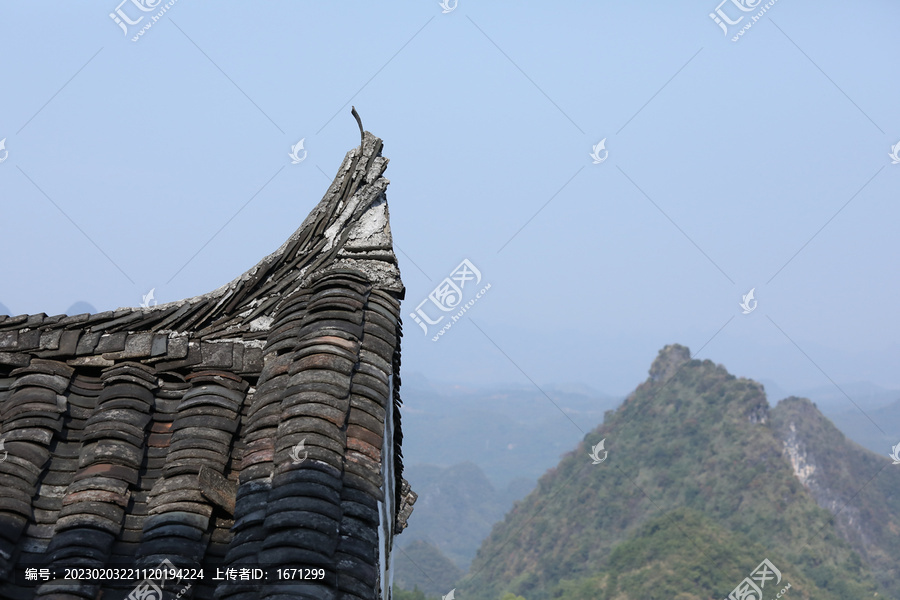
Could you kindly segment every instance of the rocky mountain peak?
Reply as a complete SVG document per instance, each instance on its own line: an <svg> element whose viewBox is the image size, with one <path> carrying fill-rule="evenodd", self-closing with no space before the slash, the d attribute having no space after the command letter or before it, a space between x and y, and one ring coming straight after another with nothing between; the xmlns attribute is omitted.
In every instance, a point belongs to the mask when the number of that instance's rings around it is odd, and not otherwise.
<svg viewBox="0 0 900 600"><path fill-rule="evenodd" d="M691 354L689 348L678 344L669 344L660 350L649 371L650 379L653 382L665 381L670 377L684 364L691 360Z"/></svg>

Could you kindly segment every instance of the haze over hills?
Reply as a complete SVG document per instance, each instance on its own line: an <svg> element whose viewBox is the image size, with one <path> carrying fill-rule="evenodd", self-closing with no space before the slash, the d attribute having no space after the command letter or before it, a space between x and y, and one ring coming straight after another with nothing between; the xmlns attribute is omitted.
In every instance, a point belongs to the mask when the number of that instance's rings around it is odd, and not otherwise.
<svg viewBox="0 0 900 600"><path fill-rule="evenodd" d="M487 388L435 384L416 374L404 378L405 422L410 432L404 442L408 478L420 497L408 529L398 539L399 547L412 550L395 556L395 584L409 590L415 585L433 597L446 593L447 572L466 568L495 523L533 489L539 476L556 466L564 452L580 444L585 433L602 420L602 413L620 404L620 400L584 385L542 386L559 409L535 387L511 386ZM883 457L890 449L889 439L900 441L900 400L889 404L899 393L866 383L844 383L807 390L815 405L838 425L844 435ZM770 402L788 395L773 381L764 385ZM830 432L824 443L843 437L829 423ZM885 436L873 426L873 421L889 435Z"/></svg>
<svg viewBox="0 0 900 600"><path fill-rule="evenodd" d="M513 479L528 479L534 482L601 421L605 412L620 405L622 398L579 384L541 385L543 392L532 385L469 386L434 383L417 373L404 375L404 422L410 425L404 439L404 454L409 464L426 464L447 467L469 461L478 465L497 489L504 489ZM764 389L770 406L791 395L808 398L846 435L864 447L883 455L890 452L891 446L900 442L900 390L891 390L866 382L842 382L788 393L774 381L764 381Z"/></svg>
<svg viewBox="0 0 900 600"><path fill-rule="evenodd" d="M822 411L841 431L845 435L857 443L875 453L883 455L889 452L894 445L900 443L900 398L890 404L876 408L869 408L862 411L857 408L852 407L842 410L835 408Z"/></svg>
<svg viewBox="0 0 900 600"><path fill-rule="evenodd" d="M463 575L464 571L458 567L435 546L427 541L417 539L401 547L395 546L393 576L393 586L396 589L409 591L418 590L431 597L439 598L447 593Z"/></svg>
<svg viewBox="0 0 900 600"><path fill-rule="evenodd" d="M497 490L481 469L473 463L468 462L448 467L421 465L406 467L405 476L415 487L418 497L415 506L416 519L410 519L408 526L395 542L395 548L402 550L394 555L394 584L409 591L415 586L431 596L441 596L447 593L448 572L458 572L448 580L453 583L465 573L478 548L494 526L512 508L515 501L525 497L534 487L537 481L525 479L514 480L505 489Z"/></svg>
<svg viewBox="0 0 900 600"><path fill-rule="evenodd" d="M410 519L407 528L395 541L395 547L401 550L394 555L394 584L410 591L415 586L432 596L445 595L450 588L446 584L453 583L465 573L480 544L490 532L492 527L511 509L515 500L525 497L533 488L535 482L526 480L514 481L504 490L496 490L481 469L471 462L444 468L428 465L418 465L406 468L404 476L415 483L418 496L415 506L416 520Z"/></svg>
<svg viewBox="0 0 900 600"><path fill-rule="evenodd" d="M691 360L688 349L674 344L660 351L647 380L539 481L538 487L499 522L479 550L469 574L456 585L459 597L495 600L508 591L532 600L556 597L615 600L657 598L699 599L724 597L767 557L781 571L784 580L791 583L790 597L840 600L873 596L900 597L900 576L895 565L900 549L900 475L886 456L874 454L845 438L808 400L790 397L770 409L760 383L736 377L709 361ZM594 465L587 455L592 445L605 438L608 460Z"/></svg>
<svg viewBox="0 0 900 600"><path fill-rule="evenodd" d="M854 403L865 410L875 409L889 404L900 399L900 390L889 389L867 381L857 381L841 382L836 385L832 383L787 391L778 383L772 380L760 379L759 383L763 384L770 403L791 396L804 397L813 400L821 410L838 410L854 408Z"/></svg>
<svg viewBox="0 0 900 600"><path fill-rule="evenodd" d="M409 466L405 473L411 480L416 482L418 498L414 507L420 518L414 523L411 518L399 541L401 546L406 546L414 540L424 540L437 547L462 570L467 569L477 550L477 545L471 544L473 539L481 540L489 534L492 527L512 506L514 501L523 497L533 489L534 482L526 480L513 481L505 490L496 490L481 469L470 461L446 468L427 465Z"/></svg>
<svg viewBox="0 0 900 600"><path fill-rule="evenodd" d="M404 456L408 465L427 464L446 467L468 461L477 464L485 473L496 488L503 489L514 479L536 480L602 419L603 413L619 404L621 399L576 386L544 387L551 400L532 385L474 388L433 385L419 375L411 374L403 379L404 414ZM410 479L415 490L417 485Z"/></svg>

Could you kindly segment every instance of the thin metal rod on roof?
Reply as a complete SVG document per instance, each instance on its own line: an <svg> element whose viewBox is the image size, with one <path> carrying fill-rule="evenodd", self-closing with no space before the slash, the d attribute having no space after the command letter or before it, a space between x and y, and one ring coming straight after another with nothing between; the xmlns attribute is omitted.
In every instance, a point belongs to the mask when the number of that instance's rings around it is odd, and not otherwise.
<svg viewBox="0 0 900 600"><path fill-rule="evenodd" d="M361 144L360 146L361 150L364 143L364 131L360 116L359 115L354 106L351 106L352 111L351 111L357 122L360 130L361 136Z"/></svg>

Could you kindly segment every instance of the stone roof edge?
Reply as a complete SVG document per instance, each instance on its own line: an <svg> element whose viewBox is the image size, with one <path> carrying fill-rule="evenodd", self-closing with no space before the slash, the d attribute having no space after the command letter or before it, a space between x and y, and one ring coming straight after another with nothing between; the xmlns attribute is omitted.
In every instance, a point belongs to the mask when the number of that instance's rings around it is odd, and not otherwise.
<svg viewBox="0 0 900 600"><path fill-rule="evenodd" d="M322 199L304 220L300 226L280 247L233 280L212 291L192 297L150 307L123 307L115 310L92 314L48 316L44 313L11 317L0 315L0 332L83 328L96 332L99 328L114 332L137 332L140 328L110 326L115 321L144 321L138 317L134 319L135 312L152 320L155 314L205 303L225 304L226 296L254 277L262 269L271 270L276 263L287 264L299 254L309 249L298 245L300 238L307 235L307 246L311 239L310 229L317 225L330 209L336 209L330 216L333 221L328 229L336 228L329 245L314 254L320 255L329 249L335 254L328 265L319 265L315 261L293 274L293 288L305 281L313 267L325 269L357 267L373 279L373 284L396 293L402 298L405 290L401 282L387 224L387 240L390 245L378 256L341 252L346 237L335 245L334 238L337 232L348 228L348 223L357 222L372 211L375 206L383 204L387 213L385 190L390 181L382 176L389 160L379 155L383 144L381 139L366 131L361 144L347 152L335 178ZM232 340L247 332L263 331L268 328L259 317L236 327L232 326L225 334ZM347 178L357 173L364 176L362 182L346 203L341 203L338 198ZM251 293L239 311L234 311L235 317L252 313L268 296L253 297ZM183 334L192 328L163 328L153 330L158 334ZM259 282L270 286L271 280L264 277ZM357 157L366 160L362 165L358 164ZM210 314L214 315L221 307L217 306ZM294 251L288 255L288 250L293 247Z"/></svg>

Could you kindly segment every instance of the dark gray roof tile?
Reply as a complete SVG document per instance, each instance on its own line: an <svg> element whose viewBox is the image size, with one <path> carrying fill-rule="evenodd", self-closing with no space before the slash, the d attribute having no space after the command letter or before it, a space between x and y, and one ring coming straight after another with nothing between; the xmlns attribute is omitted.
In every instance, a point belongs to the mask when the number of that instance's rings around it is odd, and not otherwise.
<svg viewBox="0 0 900 600"><path fill-rule="evenodd" d="M16 348L20 351L31 350L35 350L39 348L40 344L41 331L37 329L32 329L30 330L20 330L18 336Z"/></svg>
<svg viewBox="0 0 900 600"><path fill-rule="evenodd" d="M31 359L30 355L26 354L18 353L4 352L0 351L0 365L7 365L15 367L19 367L27 365ZM10 383L15 380L13 378L0 378L0 390L8 389L8 385L5 385L7 379ZM0 334L1 337L4 334Z"/></svg>
<svg viewBox="0 0 900 600"><path fill-rule="evenodd" d="M168 350L168 336L164 334L154 334L152 338L150 355L153 357L163 356L167 354Z"/></svg>
<svg viewBox="0 0 900 600"><path fill-rule="evenodd" d="M99 343L103 334L101 333L85 332L80 338L76 347L76 355L83 355L92 354Z"/></svg>
<svg viewBox="0 0 900 600"><path fill-rule="evenodd" d="M97 323L92 324L91 330L104 332L117 330L121 326L141 320L144 314L140 311L128 309L125 313L120 315L118 310L114 315L112 319Z"/></svg>
<svg viewBox="0 0 900 600"><path fill-rule="evenodd" d="M20 441L33 442L44 445L49 445L53 438L53 431L39 428L32 428L30 429L14 429L3 434L4 442Z"/></svg>
<svg viewBox="0 0 900 600"><path fill-rule="evenodd" d="M0 329L20 328L23 323L27 322L29 315L25 314L14 316L7 316L6 320L0 323Z"/></svg>
<svg viewBox="0 0 900 600"><path fill-rule="evenodd" d="M125 381L113 381L106 387L101 392L98 398L98 406L103 406L106 401L122 398L132 398L141 401L146 405L152 405L154 401L153 393L146 387L147 383L142 380L136 378Z"/></svg>
<svg viewBox="0 0 900 600"><path fill-rule="evenodd" d="M344 476L345 484L349 487L367 493L371 495L380 501L384 501L384 492L380 485L381 481L374 481L367 477L352 472L348 470Z"/></svg>
<svg viewBox="0 0 900 600"><path fill-rule="evenodd" d="M80 513L60 517L57 521L57 530L62 531L68 529L96 529L113 535L117 535L121 527L120 521L110 519L99 515L82 512Z"/></svg>
<svg viewBox="0 0 900 600"><path fill-rule="evenodd" d="M345 579L339 581L339 587L345 589L354 593L358 590L368 591L374 583L377 577L377 570L375 565L349 553L339 551L335 552L336 566L342 577L349 576L360 584L351 586L347 585L349 581Z"/></svg>
<svg viewBox="0 0 900 600"><path fill-rule="evenodd" d="M271 532L263 542L264 549L260 558L265 562L266 551L278 548L299 548L317 551L330 556L335 552L338 541L338 528L336 522L333 530L326 533L307 528L304 518L309 518L312 513L286 511L274 514L267 514L264 527ZM303 526L295 525L302 522Z"/></svg>
<svg viewBox="0 0 900 600"><path fill-rule="evenodd" d="M385 414L385 410L384 406L368 397L357 394L351 394L350 399L351 409L364 411L371 417L377 421L379 431L384 423ZM370 425L366 428L373 429L374 425ZM359 422L351 420L350 422Z"/></svg>
<svg viewBox="0 0 900 600"><path fill-rule="evenodd" d="M83 356L67 361L67 364L74 367L105 367L112 366L114 362L110 360L102 358L102 356Z"/></svg>
<svg viewBox="0 0 900 600"><path fill-rule="evenodd" d="M26 322L24 323L24 327L35 328L40 326L48 316L44 313L39 313L37 314L28 315Z"/></svg>
<svg viewBox="0 0 900 600"><path fill-rule="evenodd" d="M378 557L377 549L373 547L367 542L351 536L341 536L337 550L338 553L352 556L368 565L374 567L377 563Z"/></svg>
<svg viewBox="0 0 900 600"><path fill-rule="evenodd" d="M40 340L40 348L44 350L58 350L61 336L62 336L63 330L59 329L52 330L41 333Z"/></svg>
<svg viewBox="0 0 900 600"><path fill-rule="evenodd" d="M302 548L298 547L282 546L274 548L265 548L260 551L258 555L260 564L292 566L298 564L313 566L321 566L330 565L332 561L329 555L307 547ZM307 538L307 544L310 544L311 540Z"/></svg>
<svg viewBox="0 0 900 600"><path fill-rule="evenodd" d="M95 351L99 354L118 352L124 350L126 341L128 334L125 332L120 332L116 333L103 333L101 336Z"/></svg>
<svg viewBox="0 0 900 600"><path fill-rule="evenodd" d="M380 420L376 417L371 415L368 411L362 410L351 410L348 419L348 423L358 425L373 431L379 430L384 420Z"/></svg>
<svg viewBox="0 0 900 600"><path fill-rule="evenodd" d="M49 389L53 391L57 394L61 394L65 391L69 384L69 380L61 376L48 374L31 372L31 373L22 373L12 386L12 390L32 386ZM15 371L20 371L20 368Z"/></svg>
<svg viewBox="0 0 900 600"><path fill-rule="evenodd" d="M14 350L18 348L18 331L12 330L14 331L6 331L0 332L0 350Z"/></svg>
<svg viewBox="0 0 900 600"><path fill-rule="evenodd" d="M99 567L113 559L138 560L150 568L164 557L187 566L222 558L226 563L320 564L329 568L330 580L315 588L286 586L266 591L270 598L339 598L335 580L341 576L342 598L376 598L374 585L380 566L376 507L386 485L401 489L398 374L399 297L403 291L389 239L363 240L349 234L385 192L380 140L365 133L362 146L348 153L337 179L308 219L282 247L239 278L212 293L154 308L126 308L93 315L0 317L0 424L9 457L0 463L0 543L17 544L38 558ZM194 587L195 598L213 597L261 600L262 586L222 586L206 580ZM385 409L392 396L396 431L391 456L397 476L385 483L381 475ZM99 594L125 595L130 590L122 581L82 586L66 582L56 589L92 599ZM323 233L336 222L340 224L330 243ZM0 551L0 587L8 565ZM404 519L411 503L391 508ZM53 598L52 584L42 586L43 598ZM296 449L302 441L304 458L296 465Z"/></svg>
<svg viewBox="0 0 900 600"><path fill-rule="evenodd" d="M88 319L92 316L89 312L76 315L68 316L56 323L57 327L73 328L78 327L88 321Z"/></svg>
<svg viewBox="0 0 900 600"><path fill-rule="evenodd" d="M65 330L62 332L58 350L59 354L65 356L73 356L76 354L77 344L82 334L81 330Z"/></svg>
<svg viewBox="0 0 900 600"><path fill-rule="evenodd" d="M201 344L199 341L187 341L187 355L182 359L170 360L159 362L155 364L156 368L160 370L175 370L200 364L202 363ZM170 348L176 345L178 338L170 339Z"/></svg>

